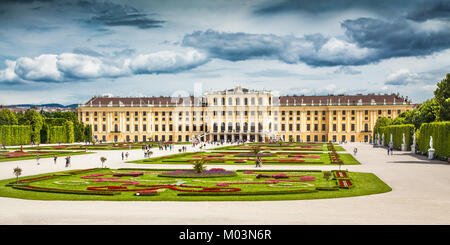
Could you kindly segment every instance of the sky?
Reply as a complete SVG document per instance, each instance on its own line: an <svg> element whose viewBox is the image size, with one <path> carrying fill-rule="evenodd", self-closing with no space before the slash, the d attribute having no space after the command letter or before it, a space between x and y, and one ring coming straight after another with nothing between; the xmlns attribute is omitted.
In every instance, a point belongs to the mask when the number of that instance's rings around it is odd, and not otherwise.
<svg viewBox="0 0 450 245"><path fill-rule="evenodd" d="M94 96L173 96L179 94L194 94L194 88L221 90L241 85L251 89L268 89L282 95L370 94L398 93L418 104L432 97L437 84L450 72L450 0L254 0L250 1L242 0L127 0L2 0L0 6L0 104L45 103L75 104L85 102Z"/></svg>

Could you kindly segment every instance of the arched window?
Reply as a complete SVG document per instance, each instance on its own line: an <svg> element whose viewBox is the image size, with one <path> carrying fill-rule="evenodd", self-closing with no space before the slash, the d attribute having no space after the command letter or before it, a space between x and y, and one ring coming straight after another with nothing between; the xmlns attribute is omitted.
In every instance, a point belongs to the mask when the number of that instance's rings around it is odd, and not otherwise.
<svg viewBox="0 0 450 245"><path fill-rule="evenodd" d="M222 105L225 105L225 98L222 98Z"/></svg>
<svg viewBox="0 0 450 245"><path fill-rule="evenodd" d="M240 105L240 98L236 98L236 105Z"/></svg>
<svg viewBox="0 0 450 245"><path fill-rule="evenodd" d="M228 105L232 105L232 98L228 98Z"/></svg>
<svg viewBox="0 0 450 245"><path fill-rule="evenodd" d="M258 104L261 105L263 105L263 98L259 98L258 100Z"/></svg>
<svg viewBox="0 0 450 245"><path fill-rule="evenodd" d="M244 98L244 105L248 105L248 98Z"/></svg>
<svg viewBox="0 0 450 245"><path fill-rule="evenodd" d="M251 105L255 105L255 98L252 97L251 100Z"/></svg>
<svg viewBox="0 0 450 245"><path fill-rule="evenodd" d="M216 105L217 105L217 98L214 98L213 100L213 104Z"/></svg>

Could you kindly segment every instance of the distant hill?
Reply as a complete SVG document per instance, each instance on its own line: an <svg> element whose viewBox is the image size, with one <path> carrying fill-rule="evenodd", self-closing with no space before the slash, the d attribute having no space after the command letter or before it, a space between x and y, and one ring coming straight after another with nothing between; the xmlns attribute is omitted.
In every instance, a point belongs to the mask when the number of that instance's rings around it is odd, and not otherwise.
<svg viewBox="0 0 450 245"><path fill-rule="evenodd" d="M63 104L51 103L49 104L22 104L12 105L8 105L8 107L30 107L34 106L39 107L50 107L67 108L77 108L78 106L78 104L62 105Z"/></svg>

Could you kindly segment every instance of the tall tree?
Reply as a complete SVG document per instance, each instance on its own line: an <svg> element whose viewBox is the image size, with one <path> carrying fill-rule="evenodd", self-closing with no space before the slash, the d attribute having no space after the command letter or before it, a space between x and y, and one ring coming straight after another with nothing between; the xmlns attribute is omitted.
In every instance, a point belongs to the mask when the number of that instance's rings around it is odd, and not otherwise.
<svg viewBox="0 0 450 245"><path fill-rule="evenodd" d="M438 106L437 115L437 120L440 121L450 121L450 73L446 74L446 78L437 84L437 88L434 92L435 98Z"/></svg>
<svg viewBox="0 0 450 245"><path fill-rule="evenodd" d="M38 113L34 110L27 110L23 118L24 122L23 124L27 125L31 125L32 130L31 137L32 142L36 143L40 143L40 132L42 128L43 124L43 120L42 115Z"/></svg>
<svg viewBox="0 0 450 245"><path fill-rule="evenodd" d="M8 109L4 109L0 111L0 125L16 125L18 124L18 120L16 114Z"/></svg>

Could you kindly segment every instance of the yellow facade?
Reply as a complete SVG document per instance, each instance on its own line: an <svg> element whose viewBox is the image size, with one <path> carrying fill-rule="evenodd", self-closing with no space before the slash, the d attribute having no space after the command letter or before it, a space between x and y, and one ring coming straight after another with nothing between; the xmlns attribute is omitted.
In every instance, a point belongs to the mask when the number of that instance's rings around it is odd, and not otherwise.
<svg viewBox="0 0 450 245"><path fill-rule="evenodd" d="M93 131L93 137L98 140L111 142L138 141L163 141L182 142L198 140L224 141L249 140L259 142L281 139L285 141L304 142L333 141L337 142L354 141L371 141L372 131L378 117L386 117L395 118L402 112L413 109L411 103L394 95L375 96L363 95L340 97L316 97L312 96L280 97L273 96L269 91L250 90L237 87L229 90L208 92L201 98L188 97L183 100L164 97L140 98L117 98L101 97L92 99L78 108L79 119L86 124L91 124ZM350 103L350 98L355 100Z"/></svg>

